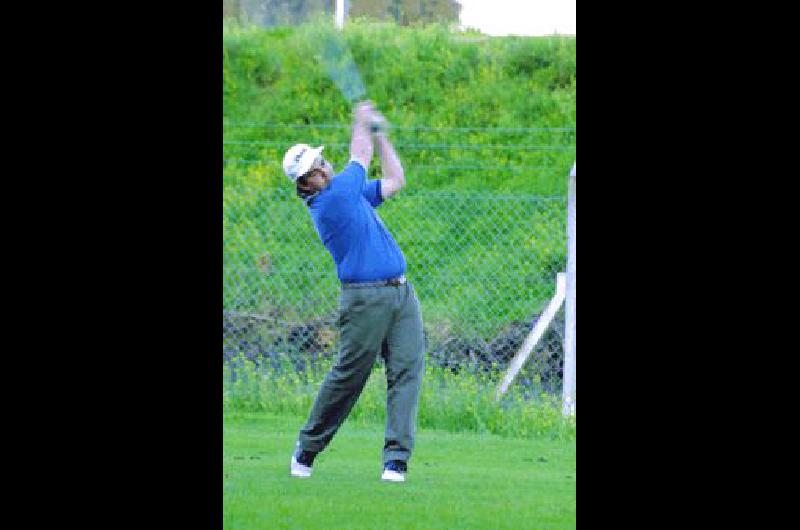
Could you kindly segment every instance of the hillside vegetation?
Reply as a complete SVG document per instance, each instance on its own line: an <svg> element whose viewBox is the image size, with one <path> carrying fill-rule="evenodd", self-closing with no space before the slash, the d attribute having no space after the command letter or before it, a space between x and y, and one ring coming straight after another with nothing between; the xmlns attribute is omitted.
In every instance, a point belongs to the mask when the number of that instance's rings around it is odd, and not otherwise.
<svg viewBox="0 0 800 530"><path fill-rule="evenodd" d="M383 23L352 22L346 25L343 35L362 76L368 94L392 124L391 136L405 165L410 184L420 189L463 189L499 191L553 196L565 194L565 175L575 158L576 39L572 37L486 37L476 33L457 33L438 25L410 28ZM224 133L227 183L234 183L242 174L249 175L249 183L261 186L286 186L279 164L286 147L299 141L326 145L326 152L337 169L347 160L351 108L315 57L319 54L321 26L310 24L298 27L269 29L225 25L223 36ZM379 173L378 164L372 164L376 177Z"/></svg>

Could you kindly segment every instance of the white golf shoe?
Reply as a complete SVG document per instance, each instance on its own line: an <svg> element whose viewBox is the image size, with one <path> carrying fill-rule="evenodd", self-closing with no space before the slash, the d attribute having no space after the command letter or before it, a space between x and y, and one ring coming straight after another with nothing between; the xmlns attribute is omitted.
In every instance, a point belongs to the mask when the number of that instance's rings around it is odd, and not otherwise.
<svg viewBox="0 0 800 530"><path fill-rule="evenodd" d="M407 469L406 463L402 461L393 460L386 463L382 474L381 479L385 481L396 482L404 482Z"/></svg>
<svg viewBox="0 0 800 530"><path fill-rule="evenodd" d="M293 455L291 459L290 470L292 477L306 478L310 477L312 473L312 466L307 466L297 461L296 457Z"/></svg>
<svg viewBox="0 0 800 530"><path fill-rule="evenodd" d="M290 463L290 472L292 477L306 478L310 477L312 473L312 465L317 453L310 451L305 451L301 450L298 442Z"/></svg>

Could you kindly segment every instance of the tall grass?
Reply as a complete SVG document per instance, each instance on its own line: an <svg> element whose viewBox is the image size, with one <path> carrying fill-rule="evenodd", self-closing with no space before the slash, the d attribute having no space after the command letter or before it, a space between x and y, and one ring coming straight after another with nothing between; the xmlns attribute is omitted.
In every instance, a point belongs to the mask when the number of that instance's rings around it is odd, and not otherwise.
<svg viewBox="0 0 800 530"><path fill-rule="evenodd" d="M418 427L456 432L488 433L517 438L549 437L559 439L574 439L576 435L576 419L562 417L559 397L544 393L523 395L523 390L513 386L499 402L495 400L495 392L501 374L497 371L482 374L463 371L457 374L429 363L426 367L419 404ZM240 358L224 364L224 413L229 416L258 411L281 415L296 416L301 423L308 414L319 387L330 366L330 358L304 371L298 371L287 361L284 366L272 366L265 363L257 364L246 359ZM370 378L347 421L361 424L382 424L385 420L385 373L382 365L376 365Z"/></svg>

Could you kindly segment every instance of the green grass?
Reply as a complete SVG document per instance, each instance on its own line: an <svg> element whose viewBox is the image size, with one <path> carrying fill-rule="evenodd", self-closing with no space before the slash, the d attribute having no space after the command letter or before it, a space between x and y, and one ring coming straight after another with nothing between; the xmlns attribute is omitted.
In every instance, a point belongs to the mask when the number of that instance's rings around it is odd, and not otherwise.
<svg viewBox="0 0 800 530"><path fill-rule="evenodd" d="M502 374L498 371L490 374L476 374L465 371L458 374L437 366L428 359L419 400L418 427L460 433L493 434L505 437L534 439L545 437L554 440L575 440L577 430L576 417L564 418L561 413L560 396L521 388L519 384L513 384L500 403L495 400L495 392ZM223 405L225 412L232 415L250 412L259 412L284 416L300 417L307 414L332 360L320 361L313 369L300 373L288 365L275 369L263 365L258 368L251 362L239 358L236 381L231 383L231 364L223 364ZM358 425L381 424L385 419L386 383L384 367L380 365L375 367L363 391L350 414L348 421Z"/></svg>
<svg viewBox="0 0 800 530"><path fill-rule="evenodd" d="M452 529L501 528L568 529L576 527L576 445L574 440L534 439L509 439L492 435L460 434L424 429L418 430L415 452L410 464L407 482L402 484L382 483L380 479L383 433L381 424L359 425L347 422L315 463L313 476L308 480L289 477L288 462L303 417L250 413L224 419L223 487L223 526L226 530L290 528L313 529Z"/></svg>

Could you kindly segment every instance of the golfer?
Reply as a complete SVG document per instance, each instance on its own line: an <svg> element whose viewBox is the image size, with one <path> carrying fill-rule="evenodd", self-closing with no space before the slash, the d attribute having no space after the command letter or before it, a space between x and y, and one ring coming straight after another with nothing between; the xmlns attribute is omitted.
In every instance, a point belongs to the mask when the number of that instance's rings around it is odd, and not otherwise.
<svg viewBox="0 0 800 530"><path fill-rule="evenodd" d="M414 443L418 398L424 366L424 342L420 306L413 287L405 278L406 264L403 254L375 210L405 185L404 171L396 153L385 132L385 120L369 101L355 105L350 148L350 162L335 176L331 164L322 157L323 146L313 148L306 144L296 144L286 152L283 162L284 172L296 186L297 194L305 203L321 241L332 256L342 288L340 298L338 320L340 335L340 349L334 364L322 383L306 423L301 429L290 466L291 476L310 477L314 459L329 443L348 415L365 385L378 354L385 360L387 381L387 406L382 480L404 482ZM373 141L379 154L383 179L367 181L367 173L373 154Z"/></svg>

